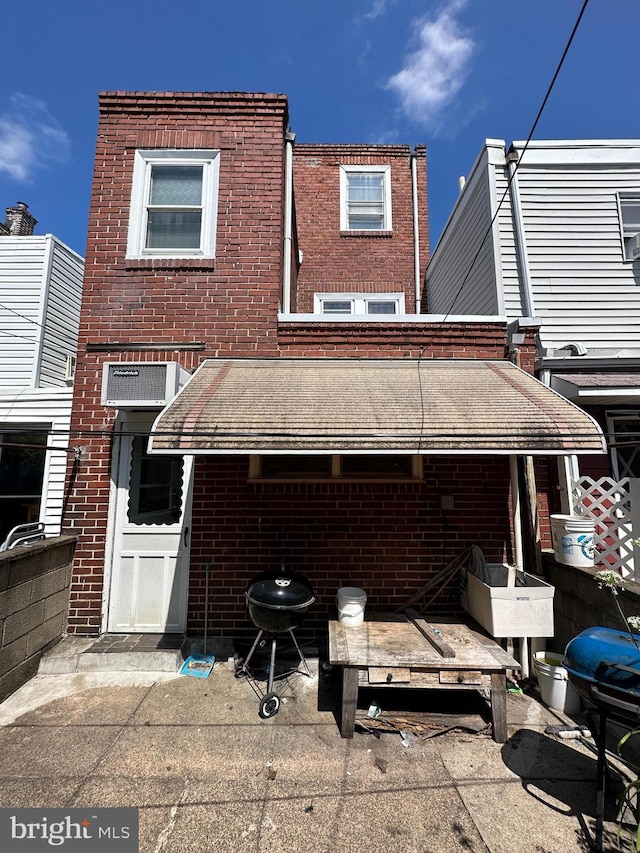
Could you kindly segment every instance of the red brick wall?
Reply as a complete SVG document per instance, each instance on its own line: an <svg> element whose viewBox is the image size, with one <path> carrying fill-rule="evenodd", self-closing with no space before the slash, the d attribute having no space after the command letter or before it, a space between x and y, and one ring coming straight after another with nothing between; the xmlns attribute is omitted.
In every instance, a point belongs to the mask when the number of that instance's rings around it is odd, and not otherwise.
<svg viewBox="0 0 640 853"><path fill-rule="evenodd" d="M100 630L115 410L99 404L104 361L177 361L192 370L206 357L304 355L505 358L505 325L370 324L277 323L282 273L284 164L284 133L287 123L287 99L281 95L108 93L102 95L90 216L71 440L84 448L80 461L69 472L64 529L79 536L70 596L70 631L93 634ZM451 519L443 560L473 540L488 548L488 556L501 559L508 540L508 472L504 458L472 460L452 457L427 461L429 474L423 485L248 486L245 460L198 459L194 517L190 629L196 624L204 563L211 560L224 575L216 588L224 631L233 630L246 621L242 591L258 564L280 565L285 534L295 531L296 539L285 558L298 561L320 589L316 620L327 614L336 586L349 582L371 590L373 607L399 603L440 567L443 548L438 493L454 485L461 498ZM139 147L207 147L221 149L216 261L142 261L125 259L134 152ZM297 199L298 224L305 260L299 272L309 295L330 267L342 269L354 289L413 290L413 235L409 225L410 177L408 150L399 146L392 168L402 200L394 199L394 237L342 239L327 222L301 224L305 210L313 209L310 157L296 155L296 179L309 184ZM428 244L424 212L421 265L425 268ZM422 204L427 208L423 169L418 168ZM322 229L326 238L326 258L320 258ZM345 517L354 521L353 535L345 529ZM313 552L322 557L319 567L308 559ZM329 158L329 146L320 146L323 158ZM374 586L378 572L384 583Z"/></svg>
<svg viewBox="0 0 640 853"><path fill-rule="evenodd" d="M401 292L405 294L405 309L408 314L415 310L414 242L412 185L410 147L400 145L330 145L298 144L294 149L294 185L298 242L304 257L298 275L294 310L304 314L313 312L313 292ZM378 165L391 167L392 218L392 233L340 232L340 165ZM420 243L420 268L422 281L429 255L429 239L426 192L426 152L423 145L416 148Z"/></svg>
<svg viewBox="0 0 640 853"><path fill-rule="evenodd" d="M237 93L103 93L100 97L100 114L90 212L72 427L84 449L78 468L70 472L69 497L63 525L79 535L71 593L69 629L81 633L96 633L100 625L110 476L111 435L116 411L100 405L102 361L178 360L187 368L196 367L203 355L277 355L276 320L282 273L282 233L284 173L284 133L288 119L287 99L281 95L248 95ZM125 258L134 154L137 148L212 148L221 150L216 260L129 260Z"/></svg>
<svg viewBox="0 0 640 853"><path fill-rule="evenodd" d="M205 563L210 563L211 629L216 635L237 636L255 631L247 614L243 592L258 572L285 567L308 577L318 598L304 623L304 628L326 633L326 618L336 618L335 593L340 586L356 586L367 590L369 610L388 611L405 604L406 600L467 545L478 544L491 562L512 559L508 518L509 484L509 457L426 457L423 483L392 483L257 484L248 482L248 460L241 457L199 457L196 461L190 583L190 631L197 632L203 625ZM452 583L437 600L430 612L452 613L459 612L459 589ZM445 514L440 507L441 494L454 495L455 508Z"/></svg>

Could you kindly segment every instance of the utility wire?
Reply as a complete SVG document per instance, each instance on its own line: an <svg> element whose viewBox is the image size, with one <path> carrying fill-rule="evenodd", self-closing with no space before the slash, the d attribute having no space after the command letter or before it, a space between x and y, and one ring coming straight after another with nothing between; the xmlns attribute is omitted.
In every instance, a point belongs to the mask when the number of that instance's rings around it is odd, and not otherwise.
<svg viewBox="0 0 640 853"><path fill-rule="evenodd" d="M487 239L491 231L503 204L509 192L523 156L527 149L551 94L554 86L587 7L589 0L584 0L583 4L556 69L529 133L527 139L508 181L507 186L498 204L495 212L479 246L472 260L469 268L458 290L455 295L450 307L440 322L440 327L444 324L451 313L466 284Z"/></svg>

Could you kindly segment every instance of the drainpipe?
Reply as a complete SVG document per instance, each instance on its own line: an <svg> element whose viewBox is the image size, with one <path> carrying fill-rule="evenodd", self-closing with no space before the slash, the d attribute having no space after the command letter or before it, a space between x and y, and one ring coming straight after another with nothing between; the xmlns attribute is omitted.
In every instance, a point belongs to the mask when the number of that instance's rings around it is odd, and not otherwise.
<svg viewBox="0 0 640 853"><path fill-rule="evenodd" d="M287 129L285 136L286 147L285 152L285 188L284 211L283 276L282 301L282 311L286 314L291 313L291 268L292 246L292 223L293 201L293 147L296 135Z"/></svg>
<svg viewBox="0 0 640 853"><path fill-rule="evenodd" d="M524 225L516 169L519 157L517 150L511 147L506 156L506 162L508 166L513 219L515 228L515 245L520 273L520 290L522 311L524 317L535 317L534 303Z"/></svg>
<svg viewBox="0 0 640 853"><path fill-rule="evenodd" d="M412 188L413 226L414 238L414 267L415 289L415 313L419 315L421 308L420 277L420 256L419 233L418 208L417 162L417 154L415 149L410 153Z"/></svg>
<svg viewBox="0 0 640 853"><path fill-rule="evenodd" d="M511 454L509 458L510 468L510 478L514 541L515 563L516 567L519 571L524 569L521 510L518 470L518 457ZM529 663L529 651L528 638L524 637L521 641L520 650L520 660L523 678L529 677L530 668ZM508 584L511 585L511 577Z"/></svg>

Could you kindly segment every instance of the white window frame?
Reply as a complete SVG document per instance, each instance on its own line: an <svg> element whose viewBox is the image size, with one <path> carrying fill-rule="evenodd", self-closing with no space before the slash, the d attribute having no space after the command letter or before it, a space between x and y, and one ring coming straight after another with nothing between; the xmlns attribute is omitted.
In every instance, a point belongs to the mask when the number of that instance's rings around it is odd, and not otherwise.
<svg viewBox="0 0 640 853"><path fill-rule="evenodd" d="M640 420L640 411L636 410L606 410L606 415L607 431L609 435L609 440L614 446L610 447L610 458L613 475L616 480L620 480L624 477L633 477L631 472L621 473L620 468L621 459L615 446L617 440L619 436L624 436L624 433L619 433L616 428L616 425L623 421L635 421ZM634 450L632 456L636 455Z"/></svg>
<svg viewBox="0 0 640 853"><path fill-rule="evenodd" d="M356 315L364 315L374 318L397 316L405 313L405 298L403 293L316 293L314 295L314 314L319 314L326 318ZM382 301L393 301L396 306L395 314L368 314L367 307L368 302L379 302ZM325 314L323 310L324 302L334 302L332 301L349 302L351 306L351 310L347 312Z"/></svg>
<svg viewBox="0 0 640 853"><path fill-rule="evenodd" d="M135 151L127 250L127 257L132 259L153 258L179 259L184 258L215 258L219 177L219 151L212 149L139 149ZM203 166L201 232L200 247L191 249L177 248L146 248L147 216L151 182L151 170L154 165L197 166Z"/></svg>
<svg viewBox="0 0 640 853"><path fill-rule="evenodd" d="M382 165L360 166L340 165L340 231L357 231L363 235L379 233L381 231L392 231L391 178L391 167ZM383 175L383 223L381 229L354 229L349 227L348 206L347 202L348 192L348 174L366 173L379 173Z"/></svg>
<svg viewBox="0 0 640 853"><path fill-rule="evenodd" d="M623 255L624 261L631 262L638 259L640 255L634 257L633 252L636 242L640 245L640 227L625 225L624 216L624 201L633 201L635 204L640 205L640 192L629 191L617 193L618 208L622 241Z"/></svg>

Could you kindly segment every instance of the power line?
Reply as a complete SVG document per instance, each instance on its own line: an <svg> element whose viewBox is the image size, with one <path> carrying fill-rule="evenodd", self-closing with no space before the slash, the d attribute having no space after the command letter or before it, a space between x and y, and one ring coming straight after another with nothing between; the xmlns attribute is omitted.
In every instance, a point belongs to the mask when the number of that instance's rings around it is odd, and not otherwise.
<svg viewBox="0 0 640 853"><path fill-rule="evenodd" d="M495 212L479 246L472 260L469 268L458 290L455 295L450 307L440 322L441 327L451 313L466 284L485 243L491 231L503 204L509 192L518 169L535 131L553 89L588 4L590 0L584 0L583 4L556 69L529 133L525 144L512 172L509 177L506 188L498 204Z"/></svg>

